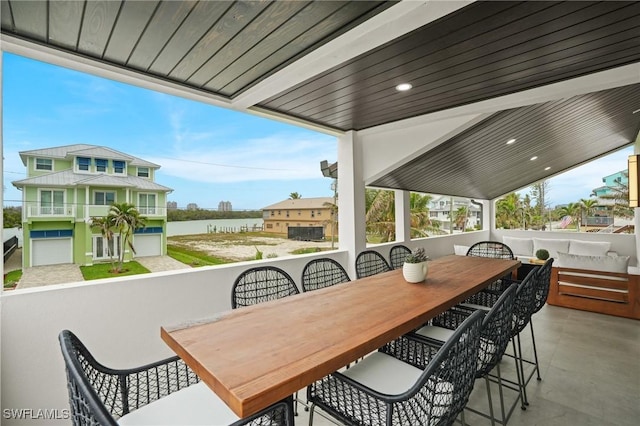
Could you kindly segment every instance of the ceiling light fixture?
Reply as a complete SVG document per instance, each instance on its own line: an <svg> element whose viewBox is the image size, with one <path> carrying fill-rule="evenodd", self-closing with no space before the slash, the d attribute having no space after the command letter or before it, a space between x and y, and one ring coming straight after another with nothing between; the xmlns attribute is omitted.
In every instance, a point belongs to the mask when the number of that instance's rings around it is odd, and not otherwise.
<svg viewBox="0 0 640 426"><path fill-rule="evenodd" d="M547 171L551 169L552 168L548 166L543 170Z"/></svg>
<svg viewBox="0 0 640 426"><path fill-rule="evenodd" d="M507 145L511 145L511 144L515 143L516 139L511 139L506 142Z"/></svg>
<svg viewBox="0 0 640 426"><path fill-rule="evenodd" d="M413 86L409 83L401 83L403 84L399 84L396 86L396 90L401 91L406 91L410 90Z"/></svg>
<svg viewBox="0 0 640 426"><path fill-rule="evenodd" d="M539 157L536 156L534 156L529 159L532 161L533 161L537 159Z"/></svg>

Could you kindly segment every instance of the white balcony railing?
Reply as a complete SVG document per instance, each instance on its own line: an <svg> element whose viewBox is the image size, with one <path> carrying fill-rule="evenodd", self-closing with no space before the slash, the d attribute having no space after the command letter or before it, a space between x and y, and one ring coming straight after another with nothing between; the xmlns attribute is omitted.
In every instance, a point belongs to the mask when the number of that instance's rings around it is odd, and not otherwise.
<svg viewBox="0 0 640 426"><path fill-rule="evenodd" d="M37 217L75 217L76 205L70 204L52 205L48 203L27 203L25 208L26 218Z"/></svg>
<svg viewBox="0 0 640 426"><path fill-rule="evenodd" d="M106 216L110 210L110 206L106 205L89 205L84 207L87 213L84 217L99 217ZM137 207L140 214L144 216L159 217L166 217L166 207Z"/></svg>

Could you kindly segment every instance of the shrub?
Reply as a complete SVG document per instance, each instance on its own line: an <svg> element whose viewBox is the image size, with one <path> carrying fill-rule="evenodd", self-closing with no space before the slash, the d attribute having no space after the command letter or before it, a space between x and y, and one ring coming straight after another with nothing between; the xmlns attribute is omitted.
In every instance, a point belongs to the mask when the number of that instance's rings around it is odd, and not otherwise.
<svg viewBox="0 0 640 426"><path fill-rule="evenodd" d="M535 254L538 259L543 260L547 260L550 256L549 252L545 249L538 249Z"/></svg>

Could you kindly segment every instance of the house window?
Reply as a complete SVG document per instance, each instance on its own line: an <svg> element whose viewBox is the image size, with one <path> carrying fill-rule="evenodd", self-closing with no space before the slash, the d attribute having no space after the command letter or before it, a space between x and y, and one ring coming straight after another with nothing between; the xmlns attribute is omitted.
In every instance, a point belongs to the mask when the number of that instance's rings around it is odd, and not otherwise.
<svg viewBox="0 0 640 426"><path fill-rule="evenodd" d="M45 215L64 215L65 211L64 206L64 191L60 190L40 190L40 214Z"/></svg>
<svg viewBox="0 0 640 426"><path fill-rule="evenodd" d="M96 171L99 172L106 172L107 170L108 160L104 159L95 159L96 165Z"/></svg>
<svg viewBox="0 0 640 426"><path fill-rule="evenodd" d="M149 173L149 168L147 167L138 167L137 170L137 176L139 177L148 178L150 174Z"/></svg>
<svg viewBox="0 0 640 426"><path fill-rule="evenodd" d="M299 217L301 214L301 210L299 210L298 213Z"/></svg>
<svg viewBox="0 0 640 426"><path fill-rule="evenodd" d="M281 211L278 211L278 215L281 215Z"/></svg>
<svg viewBox="0 0 640 426"><path fill-rule="evenodd" d="M139 194L139 198L138 209L141 214L156 214L156 194Z"/></svg>
<svg viewBox="0 0 640 426"><path fill-rule="evenodd" d="M273 227L274 226L270 223L269 222L266 226L267 229L272 229Z"/></svg>
<svg viewBox="0 0 640 426"><path fill-rule="evenodd" d="M275 216L275 211L272 211L270 212L272 217Z"/></svg>
<svg viewBox="0 0 640 426"><path fill-rule="evenodd" d="M113 235L112 239L108 239L102 236L94 236L93 245L93 259L108 259L112 257L118 257L120 248L120 235Z"/></svg>
<svg viewBox="0 0 640 426"><path fill-rule="evenodd" d="M311 210L311 217L314 218L315 216L315 211Z"/></svg>
<svg viewBox="0 0 640 426"><path fill-rule="evenodd" d="M41 170L52 171L53 169L53 161L52 159L40 158L36 158L36 162L35 166L36 170Z"/></svg>
<svg viewBox="0 0 640 426"><path fill-rule="evenodd" d="M97 191L95 192L94 193L94 205L112 205L115 201L115 192L109 191Z"/></svg>
<svg viewBox="0 0 640 426"><path fill-rule="evenodd" d="M124 174L125 162L123 161L113 160L114 173L119 174Z"/></svg>
<svg viewBox="0 0 640 426"><path fill-rule="evenodd" d="M319 217L322 213L322 211L320 210L318 210L317 214Z"/></svg>
<svg viewBox="0 0 640 426"><path fill-rule="evenodd" d="M91 163L91 159L86 157L79 157L78 156L77 161L78 170L83 171L89 171L89 168Z"/></svg>
<svg viewBox="0 0 640 426"><path fill-rule="evenodd" d="M286 212L286 217L289 217L290 215L288 209Z"/></svg>

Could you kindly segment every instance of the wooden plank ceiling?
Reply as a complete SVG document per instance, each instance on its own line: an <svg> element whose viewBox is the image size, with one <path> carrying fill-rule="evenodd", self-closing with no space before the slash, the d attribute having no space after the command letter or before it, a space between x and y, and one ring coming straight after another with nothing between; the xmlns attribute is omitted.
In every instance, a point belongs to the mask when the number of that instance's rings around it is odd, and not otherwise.
<svg viewBox="0 0 640 426"><path fill-rule="evenodd" d="M563 99L497 112L481 122L373 182L372 186L401 189L409 188L413 191L461 196L480 199L492 199L521 188L571 167L623 147L633 141L640 130L640 104L640 83ZM507 144L511 139L516 139L513 143Z"/></svg>
<svg viewBox="0 0 640 426"><path fill-rule="evenodd" d="M2 0L1 28L3 33L72 53L145 73L206 92L232 98L297 59L394 4L396 2L370 1L214 1L96 0L86 1Z"/></svg>
<svg viewBox="0 0 640 426"><path fill-rule="evenodd" d="M342 130L357 130L475 102L639 61L640 57L640 2L633 1L591 2L570 1L564 2L531 1L521 2L495 1L474 3L374 50L352 59L261 103L262 107ZM406 92L397 92L395 85L410 82L414 88Z"/></svg>

